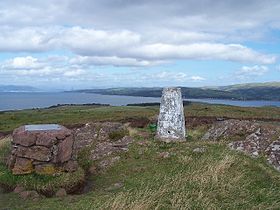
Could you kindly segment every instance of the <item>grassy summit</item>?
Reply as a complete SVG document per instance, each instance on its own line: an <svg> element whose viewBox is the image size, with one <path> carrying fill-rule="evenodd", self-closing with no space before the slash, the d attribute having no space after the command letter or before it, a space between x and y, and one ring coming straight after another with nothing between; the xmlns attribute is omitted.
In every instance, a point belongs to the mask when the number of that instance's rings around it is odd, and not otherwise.
<svg viewBox="0 0 280 210"><path fill-rule="evenodd" d="M177 143L167 144L155 141L151 138L144 137L141 133L150 132L148 128L134 129L131 133L135 141L130 145L128 153L120 153L120 161L106 171L94 174L89 177L93 187L87 194L79 195L71 195L64 198L44 198L37 201L22 200L14 193L0 194L0 208L21 209L277 209L280 205L280 173L267 164L265 160L261 158L255 159L237 152L229 150L226 146L227 142L213 143L199 141L206 128L202 125L188 130L189 135L187 143ZM8 131L20 124L39 122L53 122L72 125L86 122L90 120L97 121L105 121L114 119L116 121L122 120L129 116L152 116L158 112L158 107L63 107L51 110L45 109L3 113L0 117L6 117L8 124L4 131ZM211 117L260 118L280 120L280 108L247 108L195 104L186 107L186 115L199 117L206 116ZM204 152L199 152L198 148L203 148ZM12 116L16 117L12 120L7 120ZM161 154L169 154L165 156Z"/></svg>
<svg viewBox="0 0 280 210"><path fill-rule="evenodd" d="M14 129L24 124L49 123L56 123L71 127L80 125L91 121L95 122L102 121L121 121L131 117L151 117L158 113L159 107L155 106L147 107L131 107L83 106L64 106L60 107L45 109L34 109L19 111L14 111L0 112L0 132L10 132ZM280 120L280 115L279 108L275 107L263 107L251 108L220 105L213 105L196 103L192 103L184 108L186 117L192 116L199 117L216 117L239 118L262 119L269 119Z"/></svg>

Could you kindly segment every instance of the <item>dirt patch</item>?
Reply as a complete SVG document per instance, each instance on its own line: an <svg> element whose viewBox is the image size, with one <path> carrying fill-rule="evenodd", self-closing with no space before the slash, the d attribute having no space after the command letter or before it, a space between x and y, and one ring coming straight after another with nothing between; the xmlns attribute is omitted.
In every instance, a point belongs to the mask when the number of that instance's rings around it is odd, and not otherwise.
<svg viewBox="0 0 280 210"><path fill-rule="evenodd" d="M185 120L187 129L191 129L195 128L199 126L207 126L209 127L214 123L218 121L224 120L224 118L208 117L186 117Z"/></svg>
<svg viewBox="0 0 280 210"><path fill-rule="evenodd" d="M13 132L0 132L0 140L4 139L4 138L12 133Z"/></svg>
<svg viewBox="0 0 280 210"><path fill-rule="evenodd" d="M121 121L124 123L129 123L129 126L133 128L143 128L147 127L148 124L151 123L150 119L146 117L128 117L130 118L125 118L125 119Z"/></svg>

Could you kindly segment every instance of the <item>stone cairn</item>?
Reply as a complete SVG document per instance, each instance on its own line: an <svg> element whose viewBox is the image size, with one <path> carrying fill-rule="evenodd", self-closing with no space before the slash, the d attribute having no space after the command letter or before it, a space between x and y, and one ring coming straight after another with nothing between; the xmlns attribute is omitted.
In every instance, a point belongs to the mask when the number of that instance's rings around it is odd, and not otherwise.
<svg viewBox="0 0 280 210"><path fill-rule="evenodd" d="M162 94L161 102L160 107L160 111L158 120L157 131L156 139L158 139L166 142L179 141L185 141L186 130L185 129L185 121L183 105L182 99L181 90L180 88L164 88Z"/></svg>
<svg viewBox="0 0 280 210"><path fill-rule="evenodd" d="M77 162L73 160L72 155L73 151L73 136L72 131L60 125L54 124L42 124L40 125L28 125L22 126L14 130L13 134L12 147L13 147L11 155L8 161L8 165L14 175L24 174L28 174L34 172L38 174L54 175L63 171L69 172L73 172L77 170L78 166Z"/></svg>

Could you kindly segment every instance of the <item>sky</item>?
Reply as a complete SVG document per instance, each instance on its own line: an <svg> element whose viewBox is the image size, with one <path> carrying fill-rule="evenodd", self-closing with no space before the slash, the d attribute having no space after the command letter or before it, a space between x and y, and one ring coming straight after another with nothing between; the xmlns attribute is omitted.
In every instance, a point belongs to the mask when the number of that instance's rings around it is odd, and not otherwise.
<svg viewBox="0 0 280 210"><path fill-rule="evenodd" d="M184 86L191 87L228 85L242 83L280 81L280 0L274 0L136 0L58 0L0 0L0 85L28 85L44 89L74 89L116 87L129 87Z"/></svg>

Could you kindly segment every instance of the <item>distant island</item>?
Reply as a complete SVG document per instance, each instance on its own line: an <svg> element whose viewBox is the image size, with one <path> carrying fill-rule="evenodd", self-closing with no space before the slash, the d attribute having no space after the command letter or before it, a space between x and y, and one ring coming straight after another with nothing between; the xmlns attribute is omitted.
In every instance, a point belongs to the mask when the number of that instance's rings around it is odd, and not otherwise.
<svg viewBox="0 0 280 210"><path fill-rule="evenodd" d="M267 83L252 83L231 85L227 86L207 87L194 88L188 87L181 87L182 93L183 98L188 99L188 98L197 99L205 98L218 99L243 100L267 100L280 101L280 82L269 82ZM131 96L154 97L161 97L162 87L143 87L139 88L125 87L123 88L118 88L96 89L86 89L70 91L71 92L93 93L105 95L116 95Z"/></svg>

